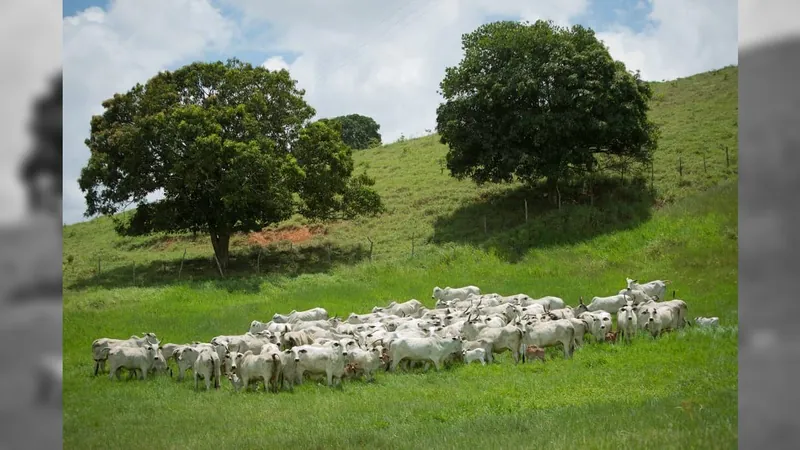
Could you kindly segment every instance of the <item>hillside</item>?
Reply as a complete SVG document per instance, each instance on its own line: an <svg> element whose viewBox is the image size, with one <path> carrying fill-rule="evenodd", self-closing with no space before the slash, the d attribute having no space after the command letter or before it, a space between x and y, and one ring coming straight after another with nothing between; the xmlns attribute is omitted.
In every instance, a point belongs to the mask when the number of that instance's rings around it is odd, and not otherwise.
<svg viewBox="0 0 800 450"><path fill-rule="evenodd" d="M415 255L432 251L436 244L473 245L496 251L509 261L519 260L532 249L584 241L608 232L634 227L649 218L653 208L702 191L721 182L737 179L737 103L738 67L733 66L669 82L654 83L651 115L660 126L662 134L652 173L646 168L631 168L644 174L645 183L655 185L655 199L646 187L627 184L621 188L613 177L596 187L594 200L578 188L559 213L550 200L514 184L479 188L468 181L457 181L439 168L447 149L434 135L355 152L354 160L376 179L376 188L386 203L389 212L377 218L319 226L307 226L300 217L258 233L232 238L232 275L251 276L258 268L261 274L290 275L328 270L331 265L356 262L368 259L369 239L373 241L373 261L410 258L413 243ZM208 236L186 236L116 237L109 217L64 227L64 276L66 289L133 284L144 285L175 281L180 270L182 279L203 279L217 277ZM525 203L527 199L529 222L525 225ZM187 256L182 270L180 261L185 250ZM721 146L729 147L729 162Z"/></svg>
<svg viewBox="0 0 800 450"><path fill-rule="evenodd" d="M496 447L500 428L504 447L591 448L733 448L737 445L738 263L738 189L736 169L736 67L657 85L652 115L662 124L662 149L653 168L655 195L646 185L611 174L597 181L589 199L580 185L566 190L561 211L547 199L513 185L482 188L450 179L436 164L445 151L433 135L355 154L374 177L390 211L384 217L309 230L299 219L253 236L238 236L234 275L221 279L215 272L207 236L116 238L109 218L64 227L65 283L63 318L64 390L64 447L111 448L146 439L151 448L234 448L421 448L428 447L457 448ZM568 361L557 347L548 350L548 361L513 365L507 352L490 366L456 364L441 372L378 373L374 383L346 380L341 390L306 381L291 393L235 393L226 379L219 391L195 392L191 378L181 383L164 376L144 381L110 381L107 375L94 377L90 342L99 337L124 337L153 330L165 342L208 341L216 335L244 333L253 319L267 321L274 313L323 306L333 315L370 311L373 306L415 297L431 308L433 286L477 284L483 291L536 296L557 295L574 307L579 297L616 294L628 276L642 280L671 279L670 290L689 305L689 316L719 316L721 327L714 329L691 328L653 338L638 335L631 344L587 343ZM706 142L730 145L730 168L720 152L708 157L704 172L701 150ZM259 258L258 245L270 239L295 239L292 247L265 248ZM372 263L356 261L365 259L369 236L375 244ZM681 155L684 172L680 180L675 161ZM530 208L525 224L524 200ZM416 234L413 258L410 238Z"/></svg>

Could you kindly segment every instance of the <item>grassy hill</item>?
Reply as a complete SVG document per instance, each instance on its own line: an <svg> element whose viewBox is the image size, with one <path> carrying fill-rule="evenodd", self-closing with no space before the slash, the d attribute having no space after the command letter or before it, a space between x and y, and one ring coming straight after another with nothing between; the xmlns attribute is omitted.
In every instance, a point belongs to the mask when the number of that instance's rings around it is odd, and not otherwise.
<svg viewBox="0 0 800 450"><path fill-rule="evenodd" d="M433 135L356 153L356 160L373 175L390 211L382 217L316 228L297 219L258 234L236 237L233 275L221 280L214 272L207 236L116 238L108 218L64 227L64 447L96 448L144 439L154 448L282 445L301 448L386 447L398 448L495 446L501 429L504 446L523 449L531 446L617 448L622 442L634 448L729 448L737 444L737 71L736 66L656 85L652 115L662 126L661 148L653 168L653 194L648 169L641 184L610 172L589 191L580 185L566 190L561 211L539 193L514 185L479 188L450 178L437 165L446 152ZM566 362L553 350L547 363L514 366L504 354L499 365L458 367L438 373L379 374L376 384L349 382L341 392L307 382L292 394L234 394L226 380L220 392L192 393L192 384L161 378L144 382L114 382L92 375L90 343L94 338L154 331L166 342L205 341L216 335L243 333L252 319L267 320L273 313L322 305L333 315L365 310L393 299L417 298L430 307L432 286L476 284L485 292L558 295L574 306L579 296L608 295L623 287L626 275L643 280L668 277L693 316L718 316L725 327L712 332L693 329L656 339L640 338L631 345L588 344ZM370 237L374 243L372 264L366 261ZM718 145L729 146L730 166Z"/></svg>

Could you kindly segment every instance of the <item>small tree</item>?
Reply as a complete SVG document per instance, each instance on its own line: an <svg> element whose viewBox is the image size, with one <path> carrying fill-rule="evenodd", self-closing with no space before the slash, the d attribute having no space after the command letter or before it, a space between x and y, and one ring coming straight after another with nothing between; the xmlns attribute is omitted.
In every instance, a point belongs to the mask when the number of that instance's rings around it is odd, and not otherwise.
<svg viewBox="0 0 800 450"><path fill-rule="evenodd" d="M341 131L342 140L353 149L366 149L381 145L381 136L379 132L380 126L375 120L370 117L357 114L344 115L328 119L321 119L321 121L330 124L334 122L337 124L337 129Z"/></svg>
<svg viewBox="0 0 800 450"><path fill-rule="evenodd" d="M651 89L638 75L626 71L624 64L613 60L608 51L591 30L578 25L568 29L555 26L550 22L538 21L532 25L507 21L485 24L462 38L465 56L458 66L448 68L440 86L445 102L437 108L437 127L441 142L448 145L447 166L453 176L459 179L469 177L479 184L487 182L508 182L517 179L530 184L544 176L553 188L561 179L591 171L598 154L623 155L639 161L649 161L657 144L657 127L647 117Z"/></svg>
<svg viewBox="0 0 800 450"><path fill-rule="evenodd" d="M337 132L322 123L308 124L316 111L303 100L304 91L298 89L286 70L272 72L231 58L227 63L192 63L173 72L161 72L147 82L104 102L104 114L92 117L90 138L85 141L92 153L78 180L87 202L86 216L115 214L128 204L135 203L138 208L128 221L115 218L117 232L124 235L138 235L159 232L202 232L210 235L215 254L223 268L227 267L230 237L236 232L250 232L287 219L296 212L321 220L377 214L384 210L380 198L371 187L375 182L364 173L354 177L351 151L341 140ZM149 203L146 196L159 191L163 192L164 199Z"/></svg>

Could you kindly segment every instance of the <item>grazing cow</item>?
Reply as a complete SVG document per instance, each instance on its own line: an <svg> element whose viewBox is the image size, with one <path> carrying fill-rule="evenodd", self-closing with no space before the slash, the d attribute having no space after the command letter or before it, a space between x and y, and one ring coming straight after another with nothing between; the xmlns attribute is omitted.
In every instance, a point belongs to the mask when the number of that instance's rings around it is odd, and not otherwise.
<svg viewBox="0 0 800 450"><path fill-rule="evenodd" d="M324 308L318 307L303 311L293 310L287 315L276 313L274 315L272 321L276 323L295 323L303 321L324 320L330 319L328 313Z"/></svg>
<svg viewBox="0 0 800 450"><path fill-rule="evenodd" d="M640 285L637 280L628 278L626 278L626 291L637 290L642 291L651 297L656 297L659 299L663 299L666 291L667 285L671 283L669 280L655 280Z"/></svg>
<svg viewBox="0 0 800 450"><path fill-rule="evenodd" d="M543 348L533 345L528 345L525 350L525 359L529 361L536 359L540 359L544 364L546 361L546 356L545 351Z"/></svg>
<svg viewBox="0 0 800 450"><path fill-rule="evenodd" d="M440 370L442 362L452 354L461 352L462 343L460 339L456 338L442 338L437 336L421 337L401 337L391 342L388 353L391 360L389 371L395 371L396 367L403 359L407 359L411 361L432 361L437 372Z"/></svg>
<svg viewBox="0 0 800 450"><path fill-rule="evenodd" d="M210 390L211 379L214 379L214 389L220 389L221 367L221 362L217 353L207 348L203 348L199 353L195 359L193 367L195 386L196 391L199 387L199 378L204 378L206 390Z"/></svg>
<svg viewBox="0 0 800 450"><path fill-rule="evenodd" d="M461 300L466 300L470 295L481 296L480 289L477 287L472 285L459 288L455 288L447 287L443 289L437 286L433 290L432 297L430 298L444 301Z"/></svg>
<svg viewBox="0 0 800 450"><path fill-rule="evenodd" d="M157 361L161 358L160 353L156 344L148 344L142 347L115 346L108 350L108 360L110 367L109 379L113 380L114 376L119 380L120 378L119 369L124 368L133 371L138 369L140 372L139 378L142 380L146 379L146 375L153 369Z"/></svg>
<svg viewBox="0 0 800 450"><path fill-rule="evenodd" d="M605 339L604 337L605 342L614 343L616 343L617 336L617 332L610 331L605 334Z"/></svg>
<svg viewBox="0 0 800 450"><path fill-rule="evenodd" d="M241 386L248 390L251 381L256 381L256 390L258 380L263 382L265 391L277 392L277 383L280 370L281 359L278 355L273 353L268 355L255 355L251 350L244 353L232 353L232 372L237 374L241 381Z"/></svg>
<svg viewBox="0 0 800 450"><path fill-rule="evenodd" d="M158 340L155 333L149 332L147 333L141 333L145 336L143 338L133 335L128 339L123 339L101 338L97 339L92 342L92 352L95 365L94 375L96 376L101 371L105 371L105 364L108 358L108 353L111 348L117 346L128 346L143 347L147 345L158 344Z"/></svg>
<svg viewBox="0 0 800 450"><path fill-rule="evenodd" d="M719 326L719 317L696 317L694 320L696 325L703 327L714 327Z"/></svg>
<svg viewBox="0 0 800 450"><path fill-rule="evenodd" d="M624 339L626 343L631 343L632 337L636 335L638 328L638 314L637 316L638 307L632 304L628 304L619 309L617 315L617 324L618 332Z"/></svg>
<svg viewBox="0 0 800 450"><path fill-rule="evenodd" d="M332 386L335 379L339 387L343 386L341 383L344 373L344 369L346 362L346 358L343 354L343 348L337 341L328 346L322 346L304 345L293 347L292 351L294 355L298 382L302 380L303 375L307 372L310 374L325 374L328 387Z"/></svg>
<svg viewBox="0 0 800 450"><path fill-rule="evenodd" d="M603 297L593 297L589 305L584 304L582 296L579 299L579 304L575 311L578 315L584 312L589 312L604 311L608 313L616 313L619 309L621 307L627 304L630 299L630 296L626 294L618 294L613 296Z"/></svg>
<svg viewBox="0 0 800 450"><path fill-rule="evenodd" d="M462 354L465 364L469 364L474 361L477 361L481 363L481 365L486 365L486 349L479 347L468 350L466 349L462 349Z"/></svg>
<svg viewBox="0 0 800 450"><path fill-rule="evenodd" d="M518 347L520 352L524 353L525 348L530 345L534 345L540 347L554 346L560 344L563 346L565 359L570 358L574 349L573 348L575 330L570 320L565 319L563 320L554 320L543 322L535 323L531 321L524 324L521 347Z"/></svg>
<svg viewBox="0 0 800 450"><path fill-rule="evenodd" d="M372 311L374 313L382 312L383 313L395 315L402 317L419 317L422 312L423 304L416 299L412 299L403 303L398 303L393 301L385 307L374 307Z"/></svg>

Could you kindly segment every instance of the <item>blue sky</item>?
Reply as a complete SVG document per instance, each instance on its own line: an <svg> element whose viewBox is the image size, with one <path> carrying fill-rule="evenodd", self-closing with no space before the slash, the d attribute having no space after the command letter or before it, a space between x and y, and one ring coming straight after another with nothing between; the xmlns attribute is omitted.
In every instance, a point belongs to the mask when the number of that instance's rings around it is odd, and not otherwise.
<svg viewBox="0 0 800 450"><path fill-rule="evenodd" d="M66 0L63 5L64 124L64 222L83 221L84 201L76 181L90 154L82 141L88 136L90 116L102 112L101 101L145 81L161 70L171 70L195 60L224 60L232 56L273 69L286 68L306 93L305 100L316 109L318 118L357 113L373 117L379 124L384 143L396 140L399 136L416 137L435 127L435 111L441 99L436 91L447 67L455 65L462 58L460 36L487 22L505 19L548 19L563 25L579 23L592 28L608 47L612 56L651 80L673 79L737 63L737 3L729 0L468 0L460 1L416 0L257 0L117 0L111 3L91 0Z"/></svg>

